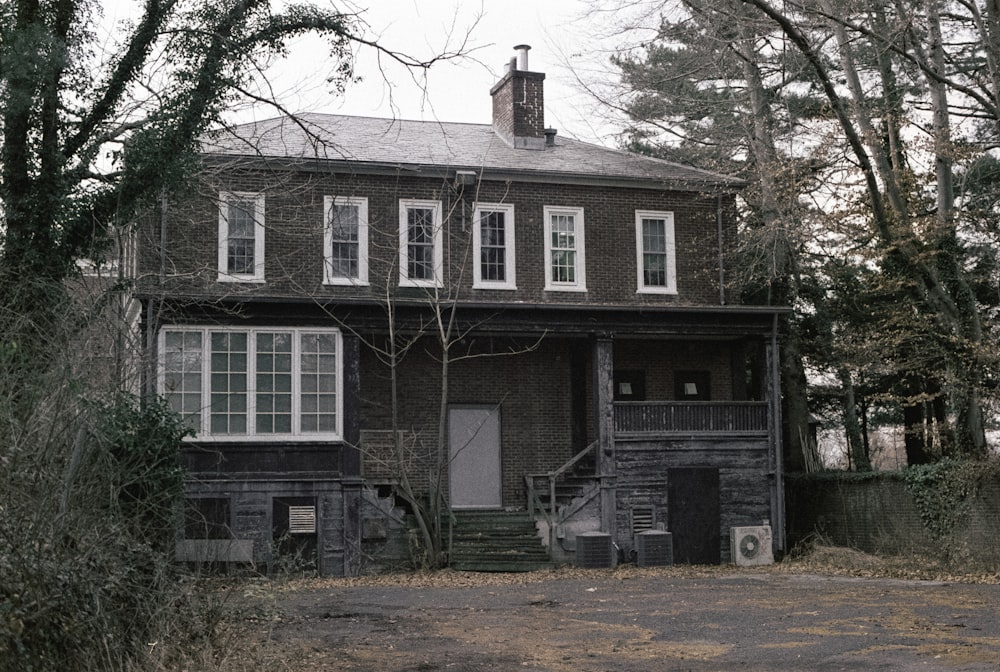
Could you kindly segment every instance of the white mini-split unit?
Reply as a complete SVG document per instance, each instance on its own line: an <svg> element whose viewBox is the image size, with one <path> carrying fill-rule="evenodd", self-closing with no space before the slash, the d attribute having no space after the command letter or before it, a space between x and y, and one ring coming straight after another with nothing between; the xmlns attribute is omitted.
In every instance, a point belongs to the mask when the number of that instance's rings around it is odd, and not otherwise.
<svg viewBox="0 0 1000 672"><path fill-rule="evenodd" d="M769 525L737 527L730 528L730 545L733 564L740 566L753 566L770 564L774 563L772 544L772 531Z"/></svg>

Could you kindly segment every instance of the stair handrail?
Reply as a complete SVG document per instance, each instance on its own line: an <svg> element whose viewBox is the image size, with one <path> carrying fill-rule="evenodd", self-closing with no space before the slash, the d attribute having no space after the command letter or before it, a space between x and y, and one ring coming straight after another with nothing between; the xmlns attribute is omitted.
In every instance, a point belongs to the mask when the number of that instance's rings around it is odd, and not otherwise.
<svg viewBox="0 0 1000 672"><path fill-rule="evenodd" d="M545 515L547 520L551 523L555 514L556 500L556 481L590 453L595 451L599 442L595 440L557 469L543 474L529 474L525 476L528 493L528 510L529 516L534 517L536 508ZM546 510L535 488L535 478L545 478L548 482L548 494L549 504Z"/></svg>

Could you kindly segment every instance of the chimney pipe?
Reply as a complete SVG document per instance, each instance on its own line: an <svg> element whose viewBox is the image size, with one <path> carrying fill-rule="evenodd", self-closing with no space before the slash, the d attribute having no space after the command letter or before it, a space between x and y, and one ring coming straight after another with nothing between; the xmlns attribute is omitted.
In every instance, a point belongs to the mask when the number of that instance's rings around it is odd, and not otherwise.
<svg viewBox="0 0 1000 672"><path fill-rule="evenodd" d="M517 53L517 69L521 71L529 71L528 60L528 51L532 48L528 45L522 44L514 47L514 49Z"/></svg>

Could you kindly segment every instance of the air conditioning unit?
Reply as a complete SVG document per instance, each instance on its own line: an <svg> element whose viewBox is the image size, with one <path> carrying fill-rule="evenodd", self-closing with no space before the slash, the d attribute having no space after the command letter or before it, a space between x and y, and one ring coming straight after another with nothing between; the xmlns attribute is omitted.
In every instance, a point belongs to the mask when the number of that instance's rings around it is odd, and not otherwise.
<svg viewBox="0 0 1000 672"><path fill-rule="evenodd" d="M656 530L646 530L635 535L636 561L637 566L641 567L673 565L672 533Z"/></svg>
<svg viewBox="0 0 1000 672"><path fill-rule="evenodd" d="M576 536L576 565L581 568L612 568L614 564L614 552L610 534L598 532L584 532Z"/></svg>
<svg viewBox="0 0 1000 672"><path fill-rule="evenodd" d="M760 526L734 527L730 528L730 540L732 559L733 564L741 566L752 566L773 564L772 533L769 525Z"/></svg>

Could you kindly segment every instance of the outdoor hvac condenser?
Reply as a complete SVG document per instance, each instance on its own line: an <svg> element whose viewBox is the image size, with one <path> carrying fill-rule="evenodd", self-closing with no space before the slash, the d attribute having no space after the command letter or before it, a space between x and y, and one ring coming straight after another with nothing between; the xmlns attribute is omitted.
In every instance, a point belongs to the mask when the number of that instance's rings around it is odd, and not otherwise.
<svg viewBox="0 0 1000 672"><path fill-rule="evenodd" d="M576 565L581 568L610 568L614 566L613 546L610 534L598 532L587 532L576 535Z"/></svg>
<svg viewBox="0 0 1000 672"><path fill-rule="evenodd" d="M672 533L658 530L646 530L635 535L636 561L637 566L641 567L673 565Z"/></svg>

